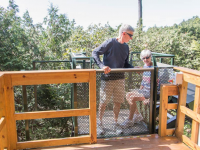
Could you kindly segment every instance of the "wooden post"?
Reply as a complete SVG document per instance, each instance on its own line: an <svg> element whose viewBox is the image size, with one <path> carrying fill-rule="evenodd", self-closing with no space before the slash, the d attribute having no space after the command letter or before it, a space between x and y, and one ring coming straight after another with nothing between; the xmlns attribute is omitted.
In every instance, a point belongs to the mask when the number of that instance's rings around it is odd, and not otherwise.
<svg viewBox="0 0 200 150"><path fill-rule="evenodd" d="M2 125L2 129L0 126L0 149L5 149L3 148L7 147L7 136L6 127L5 112L5 108L4 93L4 88L3 90L4 85L4 81L3 76L0 76L0 124Z"/></svg>
<svg viewBox="0 0 200 150"><path fill-rule="evenodd" d="M168 104L168 96L178 95L178 87L175 85L169 84L165 84L161 86L160 102L159 117L159 136L164 137L162 136L172 135L174 131L174 129L167 129L167 110L170 109L177 109L177 105L176 103L174 104Z"/></svg>
<svg viewBox="0 0 200 150"><path fill-rule="evenodd" d="M187 90L188 82L187 82L184 80L183 80L181 88L179 89L180 91L180 95L178 105L177 117L176 126L175 134L178 139L182 141L183 130L184 128L185 118L185 114L181 112L181 106L186 106ZM184 77L184 74L183 75Z"/></svg>
<svg viewBox="0 0 200 150"><path fill-rule="evenodd" d="M17 139L16 125L16 121L14 116L15 112L15 106L14 97L14 93L12 84L11 75L4 75L4 86L5 100L6 116L7 133L8 139L8 145L7 145L9 150L14 150L16 149Z"/></svg>
<svg viewBox="0 0 200 150"><path fill-rule="evenodd" d="M24 108L24 112L28 112L28 108L27 97L26 85L22 85L23 99ZM25 120L25 125L26 135L26 139L27 141L30 140L29 129L29 120Z"/></svg>
<svg viewBox="0 0 200 150"><path fill-rule="evenodd" d="M198 140L198 134L196 133L199 133L199 123L193 119L192 122L192 126L191 139L193 142L197 144ZM199 114L200 112L200 106L199 108L200 104L200 87L198 86L196 86L195 92L194 107L193 111Z"/></svg>
<svg viewBox="0 0 200 150"><path fill-rule="evenodd" d="M168 105L167 107L168 103L168 87L165 85L161 85L160 101L159 117L159 136L164 137L162 136L166 136L167 120L167 109Z"/></svg>
<svg viewBox="0 0 200 150"><path fill-rule="evenodd" d="M90 125L90 131L91 143L95 143L97 142L97 138L96 123L96 71L92 72L90 72L89 79L90 79L89 86L89 107L91 111L89 123Z"/></svg>

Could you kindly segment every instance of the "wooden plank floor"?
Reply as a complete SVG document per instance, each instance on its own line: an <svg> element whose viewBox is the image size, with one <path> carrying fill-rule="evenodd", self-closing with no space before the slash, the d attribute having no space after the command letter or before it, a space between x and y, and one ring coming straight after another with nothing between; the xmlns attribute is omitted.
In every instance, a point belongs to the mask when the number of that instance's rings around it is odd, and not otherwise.
<svg viewBox="0 0 200 150"><path fill-rule="evenodd" d="M87 144L75 145L63 146L57 147L45 148L33 149L36 150L87 150L91 149L106 150L113 150L111 149L120 150L191 150L185 144L180 142L176 137L160 137L156 134L152 134L152 135L130 136L128 137L110 138L102 139L98 139L96 144Z"/></svg>
<svg viewBox="0 0 200 150"><path fill-rule="evenodd" d="M117 135L114 129L114 122L113 111L111 110L106 110L104 114L103 123L104 128L105 132L105 134L103 135L99 135L97 132L97 138L107 138L114 137L125 136L129 136L145 134L149 134L149 132L148 125L143 121L137 124L135 124L133 125L135 126L124 129L123 130L123 134L121 135ZM78 134L81 135L89 135L89 116L79 116L78 119ZM129 110L123 109L120 112L118 120L118 123L121 124L127 117L129 113Z"/></svg>

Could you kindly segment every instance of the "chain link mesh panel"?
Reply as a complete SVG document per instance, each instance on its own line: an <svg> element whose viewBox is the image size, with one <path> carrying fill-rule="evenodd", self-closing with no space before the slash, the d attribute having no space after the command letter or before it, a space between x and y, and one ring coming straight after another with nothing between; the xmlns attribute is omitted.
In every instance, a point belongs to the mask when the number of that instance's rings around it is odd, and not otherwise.
<svg viewBox="0 0 200 150"><path fill-rule="evenodd" d="M34 86L15 86L14 89L15 107L16 113L23 112L43 111L54 110L60 110L71 109L71 84L45 84L43 85L37 85L36 94L37 92L36 98L35 95ZM21 120L16 122L17 128L18 140L21 141L33 140L44 139L59 138L68 137L72 135L73 133L73 126L72 117L68 117L64 118L41 119L31 120Z"/></svg>
<svg viewBox="0 0 200 150"><path fill-rule="evenodd" d="M157 78L158 76L157 83L157 98L155 116L155 122L157 133L158 131L159 119L159 115L160 99L160 86L163 84L169 84L169 80L171 80L172 79L174 74L173 67L158 67ZM168 126L173 126L174 124L174 122L173 117L170 121L171 116L172 117L170 113L168 113L169 116L168 117L169 121L168 119ZM170 98L169 99L170 101Z"/></svg>
<svg viewBox="0 0 200 150"><path fill-rule="evenodd" d="M42 119L28 120L28 127L25 120L16 121L17 129L17 134L18 140L19 142L24 141L28 141L46 139L61 138L70 137L72 136L74 131L73 130L72 118L70 117L66 118L58 118ZM29 137L28 139L26 138Z"/></svg>
<svg viewBox="0 0 200 150"><path fill-rule="evenodd" d="M103 119L103 123L105 130L105 134L97 134L98 138L109 137L124 136L131 135L144 134L149 133L149 122L150 108L149 99L144 99L146 100L136 102L137 109L137 113L139 117L132 117L139 121L131 126L132 127L123 128L121 133L117 132L123 122L128 118L129 112L129 105L125 95L130 92L134 95L138 92L133 89L139 89L142 81L142 72L128 72L124 73L118 73L111 77L113 81L113 87L121 87L115 91L115 98L111 95L108 101L109 101L106 107ZM58 110L74 108L89 108L89 87L88 83L78 83L76 84L66 84L44 85L37 85L37 102L38 110ZM65 118L66 120L65 124L67 128L71 129L69 135L70 136L84 135L89 134L89 116L81 116L77 117L73 117ZM113 100L122 96L123 102L121 105L118 120L118 124L116 125L114 120L113 109ZM28 111L34 111L34 86L27 86ZM101 73L97 73L97 80L96 84L97 88L97 120L99 120L99 109L100 95L102 83L102 77ZM34 121L30 121L29 127L31 126L33 130L38 131L36 129L38 125ZM22 91L17 88L17 94L15 94L15 99L22 100L22 96L19 96ZM24 127L20 128L20 123L16 123L19 124L18 135L24 135L26 132L21 130L26 128ZM15 103L19 106L15 110L23 112L23 103ZM43 67L35 67L41 69L52 70L51 65L43 65ZM90 68L90 62L85 61L84 68ZM115 82L119 77L123 82L122 84ZM40 119L39 122L47 121L47 119ZM48 126L55 127L54 123ZM30 140L33 140L33 136L34 135L30 136ZM44 101L46 106L41 106ZM44 130L42 134L47 134L44 132L49 130ZM65 127L64 126L61 121L61 126ZM21 137L22 141L25 139ZM78 61L76 65L79 65ZM94 68L97 68L94 64ZM124 94L118 94L122 92ZM54 104L48 107L52 103ZM25 124L25 120L24 122L21 124ZM57 129L56 131L61 132ZM82 62L80 64L84 64ZM48 122L45 124L49 124ZM31 130L31 134L33 133ZM51 138L56 136L52 136ZM97 128L98 131L98 125Z"/></svg>
<svg viewBox="0 0 200 150"><path fill-rule="evenodd" d="M134 120L130 126L124 127L123 124L127 119L129 115L129 105L127 99L132 100L133 97L143 97L143 96L140 92L139 94L137 89L139 89L142 81L142 72L138 73L134 72L126 72L125 74L124 72L125 79L123 79L115 80L119 78L119 73L114 74L112 77L113 80L109 80L106 88L104 82L108 82L106 81L102 82L102 77L101 72L97 74L97 125L97 134L98 138L112 137L121 136L135 135L140 134L145 134L149 133L149 118L150 112L149 98L145 99L142 99L142 101L138 101L136 102L136 106L137 108L132 120L130 121ZM103 131L104 129L104 134L98 133L99 127L100 129L99 122L99 116L100 110L101 108L99 107L100 101L108 101L103 117L102 121ZM118 123L116 126L115 122L113 109L115 109L113 103L119 101L120 103L122 99L121 107L117 109L119 109ZM106 93L102 93L102 88L105 88ZM126 95L130 94L131 95L131 99ZM149 93L147 92L150 96L150 90ZM107 94L108 96L104 95ZM117 94L120 93L120 95ZM111 84L113 85L108 85ZM112 88L114 89L109 89ZM119 131L121 130L122 132Z"/></svg>
<svg viewBox="0 0 200 150"><path fill-rule="evenodd" d="M72 109L72 84L64 84L60 83L62 84L58 84L38 85L34 86L30 85L26 86L18 86L14 87L15 107L16 112L29 112L38 111L57 110ZM32 120L24 120L16 122L17 127L18 139L19 141L34 140L41 139L45 139L46 137L51 138L70 136L73 134L73 127L72 116L67 118L42 119ZM34 62L34 70L58 70L71 69L71 63L68 61L46 61L42 62Z"/></svg>

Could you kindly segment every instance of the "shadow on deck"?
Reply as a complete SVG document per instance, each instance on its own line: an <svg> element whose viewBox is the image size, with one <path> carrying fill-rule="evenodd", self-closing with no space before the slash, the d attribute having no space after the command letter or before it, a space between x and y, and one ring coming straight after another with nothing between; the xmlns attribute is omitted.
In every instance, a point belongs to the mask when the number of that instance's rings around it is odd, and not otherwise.
<svg viewBox="0 0 200 150"><path fill-rule="evenodd" d="M103 135L98 134L98 131L97 134L97 138L106 138L124 136L129 136L145 134L149 134L149 123L147 123L144 121L148 118L143 118L145 119L139 122L140 123L135 123L134 126L124 129L123 130L123 134L117 135L115 130L114 127L114 120L113 111L111 110L106 110L104 114L103 121L103 125L105 130L105 134ZM89 135L89 116L79 116L78 119L78 134L81 135ZM125 109L121 109L120 112L118 120L118 123L121 124L127 117L129 113L129 110ZM97 117L98 119L98 114ZM98 126L97 127L98 129Z"/></svg>
<svg viewBox="0 0 200 150"><path fill-rule="evenodd" d="M124 137L108 138L102 139L98 139L96 144L87 144L75 145L63 146L47 148L35 149L36 150L51 150L49 149L56 150L85 150L89 149L108 150L114 149L117 150L163 150L190 150L190 148L188 147L183 143L179 141L176 137L168 136L170 137L160 137L156 134L154 134L150 135L132 136Z"/></svg>

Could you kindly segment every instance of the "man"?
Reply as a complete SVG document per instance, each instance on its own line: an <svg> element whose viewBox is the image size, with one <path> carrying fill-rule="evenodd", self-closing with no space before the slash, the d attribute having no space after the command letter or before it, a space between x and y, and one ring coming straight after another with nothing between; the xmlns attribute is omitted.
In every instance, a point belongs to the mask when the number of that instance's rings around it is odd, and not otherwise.
<svg viewBox="0 0 200 150"><path fill-rule="evenodd" d="M129 53L129 48L127 44L125 43L129 42L132 38L134 30L130 25L125 24L120 27L119 32L119 36L116 38L111 38L104 42L92 52L92 56L93 56L96 63L100 68L104 70L104 74L102 74L101 79L100 101L99 108L99 121L98 126L99 134L104 134L103 124L102 121L105 110L107 105L111 98L112 97L113 98L114 106L113 108L115 124L114 125L117 134L121 134L123 132L122 131L118 123L117 123L120 110L121 103L125 102L124 101L125 91L125 84L124 73L110 73L112 67L113 68L133 68L133 66L128 63ZM103 62L100 60L99 55L103 55Z"/></svg>

